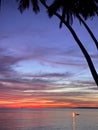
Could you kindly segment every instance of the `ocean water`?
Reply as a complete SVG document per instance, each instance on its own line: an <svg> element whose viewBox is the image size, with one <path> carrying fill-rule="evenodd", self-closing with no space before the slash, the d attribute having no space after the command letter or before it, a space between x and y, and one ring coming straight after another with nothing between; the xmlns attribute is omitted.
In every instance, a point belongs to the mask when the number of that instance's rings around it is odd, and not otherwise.
<svg viewBox="0 0 98 130"><path fill-rule="evenodd" d="M98 130L98 109L0 109L0 130ZM79 113L80 114L74 117L72 115L73 112Z"/></svg>

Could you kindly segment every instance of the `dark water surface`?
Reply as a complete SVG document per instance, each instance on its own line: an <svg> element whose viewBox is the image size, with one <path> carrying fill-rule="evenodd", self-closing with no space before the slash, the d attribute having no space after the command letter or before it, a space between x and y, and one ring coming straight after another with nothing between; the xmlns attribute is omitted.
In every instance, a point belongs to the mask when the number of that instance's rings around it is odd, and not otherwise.
<svg viewBox="0 0 98 130"><path fill-rule="evenodd" d="M98 109L0 109L0 130L98 130ZM75 117L72 117L72 112L76 112L80 114L79 115Z"/></svg>

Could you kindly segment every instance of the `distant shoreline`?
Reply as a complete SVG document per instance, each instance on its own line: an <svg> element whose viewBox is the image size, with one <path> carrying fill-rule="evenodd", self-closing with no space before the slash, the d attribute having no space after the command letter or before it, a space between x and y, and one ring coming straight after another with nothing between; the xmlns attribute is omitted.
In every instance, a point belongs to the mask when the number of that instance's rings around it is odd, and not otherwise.
<svg viewBox="0 0 98 130"><path fill-rule="evenodd" d="M26 107L16 108L4 107L0 107L0 110L12 109L16 109L20 110L25 109L23 110L28 109L36 110L47 109L98 109L98 107L64 107L58 108L60 107L56 108L24 108Z"/></svg>

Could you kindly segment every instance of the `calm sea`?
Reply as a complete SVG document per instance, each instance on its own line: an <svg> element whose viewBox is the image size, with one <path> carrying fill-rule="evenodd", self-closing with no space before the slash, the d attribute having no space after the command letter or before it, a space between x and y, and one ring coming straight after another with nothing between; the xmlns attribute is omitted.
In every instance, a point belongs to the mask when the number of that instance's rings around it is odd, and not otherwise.
<svg viewBox="0 0 98 130"><path fill-rule="evenodd" d="M0 109L0 130L98 130L98 109ZM72 118L72 112L75 112L80 114Z"/></svg>

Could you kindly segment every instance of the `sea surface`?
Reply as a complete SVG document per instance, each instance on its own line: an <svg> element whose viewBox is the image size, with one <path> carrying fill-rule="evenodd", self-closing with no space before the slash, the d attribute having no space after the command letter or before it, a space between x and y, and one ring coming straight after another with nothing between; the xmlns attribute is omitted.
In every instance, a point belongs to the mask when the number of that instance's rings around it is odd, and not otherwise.
<svg viewBox="0 0 98 130"><path fill-rule="evenodd" d="M0 109L0 130L98 130L98 109ZM73 111L74 112L80 114L74 117L72 115Z"/></svg>

